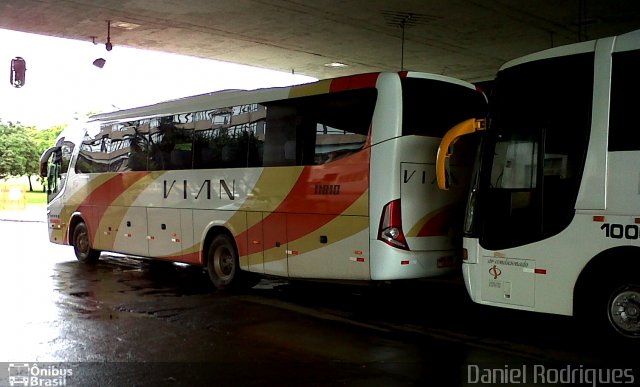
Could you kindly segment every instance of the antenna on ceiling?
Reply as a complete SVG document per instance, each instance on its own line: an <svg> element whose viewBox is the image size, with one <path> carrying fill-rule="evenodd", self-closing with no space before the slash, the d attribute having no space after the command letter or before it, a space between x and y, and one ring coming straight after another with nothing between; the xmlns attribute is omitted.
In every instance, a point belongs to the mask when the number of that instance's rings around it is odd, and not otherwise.
<svg viewBox="0 0 640 387"><path fill-rule="evenodd" d="M434 16L409 12L403 12L382 10L381 12L385 20L387 25L401 29L401 47L400 70L404 72L404 49L406 40L405 35L406 29L414 26L427 23L437 19L438 17Z"/></svg>

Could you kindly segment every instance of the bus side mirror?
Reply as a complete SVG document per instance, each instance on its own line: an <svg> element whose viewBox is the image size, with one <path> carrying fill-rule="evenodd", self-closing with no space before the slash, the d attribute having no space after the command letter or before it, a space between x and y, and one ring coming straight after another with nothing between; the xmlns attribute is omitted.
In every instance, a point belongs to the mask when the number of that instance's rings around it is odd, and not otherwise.
<svg viewBox="0 0 640 387"><path fill-rule="evenodd" d="M436 176L439 190L449 190L448 177L448 162L451 155L450 149L460 137L466 135L474 133L477 131L486 130L486 120L472 118L459 123L446 132L439 145L437 153L436 166Z"/></svg>
<svg viewBox="0 0 640 387"><path fill-rule="evenodd" d="M17 88L23 87L25 83L26 73L26 64L25 60L21 57L14 57L11 61L10 81L11 85Z"/></svg>
<svg viewBox="0 0 640 387"><path fill-rule="evenodd" d="M41 162L40 165L39 171L40 177L45 178L47 177L48 171L48 163L46 160L45 162Z"/></svg>
<svg viewBox="0 0 640 387"><path fill-rule="evenodd" d="M46 150L41 156L39 162L39 169L40 177L48 177L48 161L52 154L60 149L57 145Z"/></svg>

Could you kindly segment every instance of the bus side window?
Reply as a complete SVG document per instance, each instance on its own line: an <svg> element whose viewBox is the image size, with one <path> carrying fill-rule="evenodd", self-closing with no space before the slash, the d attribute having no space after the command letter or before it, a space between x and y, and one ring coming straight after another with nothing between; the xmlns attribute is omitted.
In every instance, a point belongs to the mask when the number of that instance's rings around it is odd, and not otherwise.
<svg viewBox="0 0 640 387"><path fill-rule="evenodd" d="M220 168L233 168L256 167L262 166L262 155L264 135L265 117L266 110L264 106L259 104L246 104L230 107L219 108L192 113L194 130L193 153L193 169Z"/></svg>
<svg viewBox="0 0 640 387"><path fill-rule="evenodd" d="M149 130L149 120L141 120L133 123L133 124L128 130L128 132L125 138L129 141L126 150L128 150L128 163L126 166L126 170L136 171L147 171L147 166L149 146L148 136ZM121 168L120 170L125 170Z"/></svg>
<svg viewBox="0 0 640 387"><path fill-rule="evenodd" d="M612 66L610 118L609 142L608 143L609 151L623 151L640 150L640 130L635 129L637 125L636 113L638 104L637 98L632 96L637 94L640 83L640 75L638 71L640 67L640 50L633 50L631 51L617 52L612 54Z"/></svg>
<svg viewBox="0 0 640 387"><path fill-rule="evenodd" d="M167 116L160 118L158 126L151 129L151 142L149 158L149 170L191 169L192 165L193 135L193 129L189 127L191 123L184 124L179 122L179 116Z"/></svg>
<svg viewBox="0 0 640 387"><path fill-rule="evenodd" d="M329 127L326 125L318 123L316 127L315 156L315 164L323 164L338 160L348 156L356 152L362 148L366 142L367 135L354 133L348 131Z"/></svg>
<svg viewBox="0 0 640 387"><path fill-rule="evenodd" d="M289 101L285 101L281 104L268 105L267 110L263 159L263 166L291 166L296 164L295 147L296 149L296 135L297 113L295 107L285 105Z"/></svg>
<svg viewBox="0 0 640 387"><path fill-rule="evenodd" d="M264 149L264 166L291 165L318 165L345 157L362 149L367 140L377 96L377 89L357 89L273 102L268 104ZM295 143L295 158L291 148Z"/></svg>
<svg viewBox="0 0 640 387"><path fill-rule="evenodd" d="M148 127L148 120L135 121L115 124L111 125L111 140L109 152L110 166L110 171L115 172L138 171L144 171L147 167L147 151L148 143L147 139Z"/></svg>
<svg viewBox="0 0 640 387"><path fill-rule="evenodd" d="M321 164L327 163L344 158L362 149L367 142L377 95L375 89L359 89L329 94L315 104L317 111L315 115L315 123L314 127L315 137L314 164Z"/></svg>
<svg viewBox="0 0 640 387"><path fill-rule="evenodd" d="M226 138L226 134L231 124L233 108L227 107L200 112L198 118L194 123L194 169L199 169L222 168L222 151L223 143Z"/></svg>
<svg viewBox="0 0 640 387"><path fill-rule="evenodd" d="M109 159L110 139L109 134L111 130L110 126L101 127L97 126L91 126L88 129L83 140L80 145L80 152L75 167L77 173L100 173L109 171Z"/></svg>

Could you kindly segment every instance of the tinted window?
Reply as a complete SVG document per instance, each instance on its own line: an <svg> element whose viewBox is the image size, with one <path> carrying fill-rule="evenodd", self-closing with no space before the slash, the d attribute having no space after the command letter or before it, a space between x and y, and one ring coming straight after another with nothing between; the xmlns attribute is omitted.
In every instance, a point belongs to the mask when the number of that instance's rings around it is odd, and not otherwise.
<svg viewBox="0 0 640 387"><path fill-rule="evenodd" d="M463 86L440 81L416 78L406 78L402 80L403 106L403 135L419 135L441 137L453 126L469 118L484 118L487 113L487 105L483 94L475 90Z"/></svg>
<svg viewBox="0 0 640 387"><path fill-rule="evenodd" d="M259 166L262 162L262 144L264 137L264 132L266 109L260 104L246 104L231 107L215 109L194 114L193 128L195 132L194 151L194 168L198 169L205 168L230 168Z"/></svg>
<svg viewBox="0 0 640 387"><path fill-rule="evenodd" d="M140 120L131 122L121 123L110 125L111 129L110 139L111 138L109 154L110 164L110 171L116 172L133 171L143 171L147 169L148 146L149 120Z"/></svg>
<svg viewBox="0 0 640 387"><path fill-rule="evenodd" d="M590 53L542 60L523 64L501 71L497 77L496 94L492 99L490 128L483 143L482 179L476 203L481 207L472 213L482 218L481 228L473 231L480 236L482 246L491 249L501 249L541 240L562 231L571 221L582 174L590 130L593 86L594 56Z"/></svg>
<svg viewBox="0 0 640 387"><path fill-rule="evenodd" d="M340 129L332 127L322 123L317 123L316 126L315 150L313 164L323 164L343 158L361 149L365 145L367 138L367 134L351 132L349 129Z"/></svg>
<svg viewBox="0 0 640 387"><path fill-rule="evenodd" d="M293 165L316 165L339 159L359 150L364 146L369 132L377 95L376 89L360 89L267 103L267 120L264 144L264 166Z"/></svg>
<svg viewBox="0 0 640 387"><path fill-rule="evenodd" d="M76 168L80 173L186 169L227 168L323 164L346 156L361 149L366 142L376 99L376 89L362 89L263 103L247 104L196 112L104 125L85 136Z"/></svg>
<svg viewBox="0 0 640 387"><path fill-rule="evenodd" d="M193 126L190 120L191 114L167 116L151 121L150 136L149 157L147 167L150 170L163 170L186 169L192 168L193 142Z"/></svg>
<svg viewBox="0 0 640 387"><path fill-rule="evenodd" d="M263 166L287 166L296 165L296 131L298 123L296 106L292 106L291 101L281 101L267 104L267 112L264 144L263 151Z"/></svg>
<svg viewBox="0 0 640 387"><path fill-rule="evenodd" d="M612 70L612 74L609 140L609 151L640 150L640 131L637 127L637 119L636 114L640 106L637 95L640 88L640 50L615 53L612 56L613 65Z"/></svg>
<svg viewBox="0 0 640 387"><path fill-rule="evenodd" d="M110 127L105 127L101 128L96 125L90 125L87 130L81 144L78 158L75 167L77 173L97 173L109 171L109 158L108 154L110 145L110 139L109 137Z"/></svg>
<svg viewBox="0 0 640 387"><path fill-rule="evenodd" d="M65 141L63 137L60 142L61 150L61 165L60 170L63 175L63 180L68 172L72 154L74 150L75 144L70 141Z"/></svg>
<svg viewBox="0 0 640 387"><path fill-rule="evenodd" d="M57 149L54 150L50 157L45 185L47 189L47 200L50 201L57 195L65 184L71 159L75 145L74 143L65 139L65 137L61 137L56 143Z"/></svg>

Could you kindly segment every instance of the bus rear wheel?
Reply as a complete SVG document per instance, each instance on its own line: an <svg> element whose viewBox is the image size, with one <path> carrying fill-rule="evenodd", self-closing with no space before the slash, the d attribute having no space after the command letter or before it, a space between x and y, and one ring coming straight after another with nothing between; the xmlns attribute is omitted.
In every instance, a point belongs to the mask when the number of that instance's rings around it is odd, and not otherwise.
<svg viewBox="0 0 640 387"><path fill-rule="evenodd" d="M631 338L636 339L640 338L640 287L637 285L625 284L620 286L614 287L610 294L607 306L607 310L608 322L615 331L626 338Z"/></svg>
<svg viewBox="0 0 640 387"><path fill-rule="evenodd" d="M240 271L239 266L238 255L233 240L228 236L224 234L220 234L213 239L208 248L207 255L207 270L210 278L216 288L221 290L228 289L235 286Z"/></svg>
<svg viewBox="0 0 640 387"><path fill-rule="evenodd" d="M73 234L73 242L74 250L76 257L80 262L85 263L94 263L98 261L100 255L100 251L92 249L91 246L88 229L85 223L81 222L75 228Z"/></svg>

